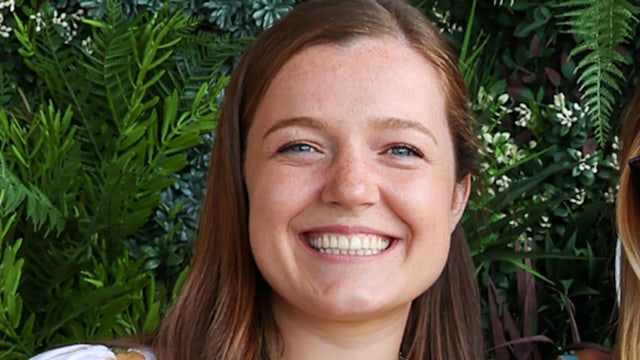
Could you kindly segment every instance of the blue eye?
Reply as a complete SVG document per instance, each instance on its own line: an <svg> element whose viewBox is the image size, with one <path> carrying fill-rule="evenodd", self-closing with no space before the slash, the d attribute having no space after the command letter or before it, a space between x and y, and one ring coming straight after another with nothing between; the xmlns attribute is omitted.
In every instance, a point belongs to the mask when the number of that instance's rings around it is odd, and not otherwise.
<svg viewBox="0 0 640 360"><path fill-rule="evenodd" d="M294 152L314 152L316 151L311 145L303 143L291 143L293 144L288 144L284 146L279 149L278 150L279 153Z"/></svg>
<svg viewBox="0 0 640 360"><path fill-rule="evenodd" d="M412 147L405 145L396 145L391 147L386 151L392 155L402 157L413 157L413 156L421 158L423 157L421 153Z"/></svg>

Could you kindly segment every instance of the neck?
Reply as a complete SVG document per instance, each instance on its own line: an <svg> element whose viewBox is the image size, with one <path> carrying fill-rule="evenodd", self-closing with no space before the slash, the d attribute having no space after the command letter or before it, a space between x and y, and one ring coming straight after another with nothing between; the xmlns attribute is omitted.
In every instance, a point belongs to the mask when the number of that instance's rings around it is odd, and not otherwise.
<svg viewBox="0 0 640 360"><path fill-rule="evenodd" d="M284 343L284 360L302 359L306 360L327 359L374 360L399 360L400 347L410 308L410 304L383 314L369 317L365 319L339 320L324 318L297 310L280 297L274 296L272 305L275 319Z"/></svg>

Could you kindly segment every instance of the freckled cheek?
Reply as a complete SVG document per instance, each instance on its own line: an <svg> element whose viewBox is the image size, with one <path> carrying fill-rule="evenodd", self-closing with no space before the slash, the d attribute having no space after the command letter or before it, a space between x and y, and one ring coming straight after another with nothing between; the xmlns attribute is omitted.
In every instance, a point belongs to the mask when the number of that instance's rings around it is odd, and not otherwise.
<svg viewBox="0 0 640 360"><path fill-rule="evenodd" d="M413 231L421 233L425 232L432 232L438 229L448 230L450 224L451 210L451 203L453 188L449 180L425 177L419 179L415 179L411 181L399 182L387 187L388 201L398 215L411 227Z"/></svg>
<svg viewBox="0 0 640 360"><path fill-rule="evenodd" d="M251 222L265 224L272 227L286 225L291 219L295 215L303 210L313 199L314 194L318 192L317 182L314 182L312 177L296 171L287 171L287 169L276 168L274 169L265 169L255 173L256 180L247 184L250 204Z"/></svg>

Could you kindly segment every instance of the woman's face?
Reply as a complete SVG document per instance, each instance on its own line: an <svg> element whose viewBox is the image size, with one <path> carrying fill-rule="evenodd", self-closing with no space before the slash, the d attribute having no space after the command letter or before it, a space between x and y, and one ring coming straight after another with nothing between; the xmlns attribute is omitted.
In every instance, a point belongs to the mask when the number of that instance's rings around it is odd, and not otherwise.
<svg viewBox="0 0 640 360"><path fill-rule="evenodd" d="M409 307L411 301L431 286L440 275L447 259L451 234L459 219L466 203L469 181L455 182L454 148L446 119L443 90L432 66L402 42L394 39L362 39L346 46L330 45L314 46L293 57L277 74L257 109L249 132L244 169L249 201L249 227L251 248L259 270L274 291L274 304L286 309L335 320L357 319Z"/></svg>

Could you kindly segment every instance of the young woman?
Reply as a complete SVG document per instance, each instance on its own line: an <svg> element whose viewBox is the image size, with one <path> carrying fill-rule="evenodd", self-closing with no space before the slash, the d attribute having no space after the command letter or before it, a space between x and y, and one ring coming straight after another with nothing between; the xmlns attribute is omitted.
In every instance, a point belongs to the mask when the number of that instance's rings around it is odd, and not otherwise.
<svg viewBox="0 0 640 360"><path fill-rule="evenodd" d="M408 3L398 0L322 0L303 3L258 37L233 71L218 125L194 259L182 291L158 329L140 342L159 359L450 359L466 360L483 358L478 292L471 259L459 221L467 202L476 149L466 89L455 58L438 29ZM79 349L88 354L93 347Z"/></svg>
<svg viewBox="0 0 640 360"><path fill-rule="evenodd" d="M627 110L620 135L621 145L619 154L620 168L620 182L617 197L616 220L619 237L621 244L621 252L619 272L619 316L616 334L615 359L624 360L640 359L640 224L640 83L636 89L634 96Z"/></svg>

